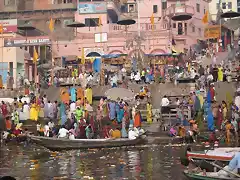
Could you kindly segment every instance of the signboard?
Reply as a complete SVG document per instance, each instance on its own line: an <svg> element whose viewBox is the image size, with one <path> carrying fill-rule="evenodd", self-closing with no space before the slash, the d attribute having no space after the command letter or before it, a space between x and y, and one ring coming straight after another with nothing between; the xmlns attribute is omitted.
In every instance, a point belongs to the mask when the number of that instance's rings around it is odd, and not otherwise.
<svg viewBox="0 0 240 180"><path fill-rule="evenodd" d="M31 38L33 37L27 37L27 39L25 38L8 38L4 39L4 47L15 47L30 46L43 45L47 45L51 44L51 39L50 41L49 37L39 36L39 37L35 38L37 37Z"/></svg>
<svg viewBox="0 0 240 180"><path fill-rule="evenodd" d="M98 43L103 42L107 42L107 33L96 33L95 36L95 42Z"/></svg>
<svg viewBox="0 0 240 180"><path fill-rule="evenodd" d="M86 57L89 53L94 52L95 52L101 55L105 55L104 54L103 48L84 48L84 56Z"/></svg>
<svg viewBox="0 0 240 180"><path fill-rule="evenodd" d="M3 26L4 33L8 33L17 32L17 19L8 19L6 20L0 20L0 25L4 25Z"/></svg>
<svg viewBox="0 0 240 180"><path fill-rule="evenodd" d="M219 38L220 36L220 26L218 25L214 25L210 26L207 26L204 30L204 37L209 39L212 38L212 39L215 38Z"/></svg>
<svg viewBox="0 0 240 180"><path fill-rule="evenodd" d="M78 6L79 15L80 14L97 14L106 13L107 11L106 3L102 2L100 3L80 3Z"/></svg>

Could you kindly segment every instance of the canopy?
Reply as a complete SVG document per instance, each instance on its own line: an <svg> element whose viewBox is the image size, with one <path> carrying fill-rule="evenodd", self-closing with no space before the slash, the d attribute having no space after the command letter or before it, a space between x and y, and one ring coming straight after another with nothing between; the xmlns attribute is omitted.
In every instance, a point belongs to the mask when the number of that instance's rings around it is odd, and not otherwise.
<svg viewBox="0 0 240 180"><path fill-rule="evenodd" d="M129 89L121 88L112 88L110 89L105 92L105 96L109 99L113 100L117 100L118 98L122 99L126 101L130 101L130 100L134 99L134 92Z"/></svg>

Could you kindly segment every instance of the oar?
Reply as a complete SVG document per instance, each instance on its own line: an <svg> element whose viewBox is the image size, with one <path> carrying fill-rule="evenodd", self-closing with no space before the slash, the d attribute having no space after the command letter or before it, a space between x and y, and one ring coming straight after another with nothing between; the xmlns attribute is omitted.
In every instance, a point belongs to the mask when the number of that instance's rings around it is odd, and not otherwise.
<svg viewBox="0 0 240 180"><path fill-rule="evenodd" d="M238 174L223 168L220 166L212 162L207 162L210 164L226 172L239 178L240 178L240 175Z"/></svg>

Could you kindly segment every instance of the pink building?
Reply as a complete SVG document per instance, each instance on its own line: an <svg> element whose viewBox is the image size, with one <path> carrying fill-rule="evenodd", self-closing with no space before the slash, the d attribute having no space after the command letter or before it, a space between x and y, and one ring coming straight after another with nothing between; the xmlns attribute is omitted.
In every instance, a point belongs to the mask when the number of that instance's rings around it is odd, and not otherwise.
<svg viewBox="0 0 240 180"><path fill-rule="evenodd" d="M55 58L59 58L63 56L68 57L81 56L83 47L85 57L90 56L99 56L105 54L127 54L132 58L140 45L142 53L149 54L154 54L169 53L173 50L181 52L186 48L187 49L193 44L197 44L197 39L203 39L204 25L201 21L202 17L208 9L208 4L209 0L187 0L179 2L175 0L141 0L137 1L131 0L123 0L119 2L99 1L90 2L79 0L77 11L75 14L75 21L85 23L86 27L80 28L77 29L74 40L70 41L59 41L53 45L54 54ZM184 13L192 15L192 19L185 21L175 21L171 20L172 16ZM127 27L119 25L115 22L123 18L135 19L136 23ZM151 17L154 17L154 24L151 23ZM174 39L175 44L172 46L172 39ZM139 41L138 34L140 33L141 40ZM101 26L98 25L100 21ZM138 24L138 19L140 20Z"/></svg>

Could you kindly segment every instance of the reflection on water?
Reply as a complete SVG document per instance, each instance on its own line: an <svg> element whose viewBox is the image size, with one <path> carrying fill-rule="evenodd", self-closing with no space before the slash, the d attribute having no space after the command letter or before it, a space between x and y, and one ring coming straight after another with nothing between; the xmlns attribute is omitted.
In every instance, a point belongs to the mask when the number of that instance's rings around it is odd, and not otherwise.
<svg viewBox="0 0 240 180"><path fill-rule="evenodd" d="M116 148L96 150L98 149L80 151L80 150L61 152L51 152L36 146L25 147L19 146L3 146L0 150L0 175L10 175L15 177L18 179L34 180L43 179L41 180L50 179L114 179L118 180L129 179L134 179L138 180L142 179L155 180L183 180L184 178L181 172L182 168L179 161L179 155L180 147L170 147L154 146L123 149Z"/></svg>

